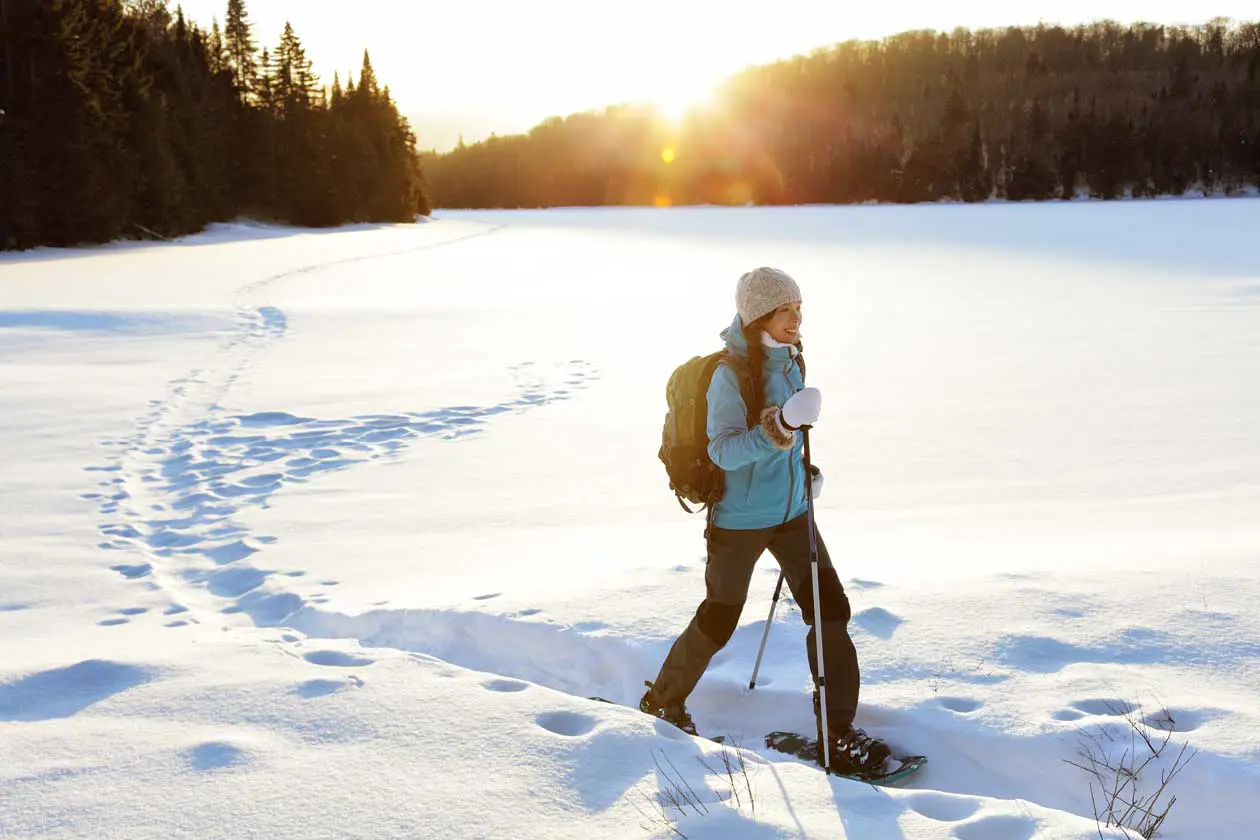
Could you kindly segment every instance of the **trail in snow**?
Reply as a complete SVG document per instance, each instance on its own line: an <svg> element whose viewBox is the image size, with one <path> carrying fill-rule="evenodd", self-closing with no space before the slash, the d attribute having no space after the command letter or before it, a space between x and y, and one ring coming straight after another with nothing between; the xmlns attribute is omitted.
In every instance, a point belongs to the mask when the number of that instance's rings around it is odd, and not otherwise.
<svg viewBox="0 0 1260 840"><path fill-rule="evenodd" d="M208 363L171 382L166 396L151 401L149 411L137 420L135 434L103 444L119 453L105 464L86 468L107 475L99 483L101 491L82 494L84 499L97 503L102 517L100 549L121 554L110 567L121 574L167 591L175 602L167 627L178 627L216 613L243 613L260 626L275 625L303 606L302 598L267 584L272 573L246 561L277 540L273 536L251 533L232 518L246 506L265 506L277 492L325 473L399 454L410 442L428 438L450 440L482 433L491 419L567 399L598 376L592 365L580 360L557 363L522 362L510 368L516 391L497 404L448 406L424 411L327 419L296 416L282 410L228 416L221 407L224 395L272 344L283 339L289 326L283 310L260 302L268 286L280 280L336 266L456 244L497 231L493 228L412 248L303 266L249 283L239 291L235 326ZM107 625L127 623L126 608ZM189 603L198 606L189 616Z"/></svg>

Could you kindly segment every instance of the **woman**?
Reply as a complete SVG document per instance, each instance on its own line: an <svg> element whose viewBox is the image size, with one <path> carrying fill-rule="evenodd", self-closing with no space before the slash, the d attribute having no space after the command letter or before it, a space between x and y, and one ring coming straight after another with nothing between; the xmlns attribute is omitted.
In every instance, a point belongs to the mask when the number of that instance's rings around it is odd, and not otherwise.
<svg viewBox="0 0 1260 840"><path fill-rule="evenodd" d="M752 389L759 404L748 406L741 395L738 374L725 363L717 367L708 390L708 450L711 460L724 471L725 495L713 508L707 534L706 595L641 700L640 709L697 734L684 704L713 657L728 642L738 623L756 562L767 548L777 561L807 625L806 652L812 674L817 677L816 633L822 631L829 736L833 771L847 774L878 769L889 755L889 747L853 726L861 680L856 651L847 630L850 603L815 527L820 579L821 622L815 622L801 426L812 426L818 418L822 398L817 389L805 387L800 355L801 293L794 279L781 270L762 266L740 276L736 289L736 319L721 333L729 352L741 358L762 387ZM812 480L815 498L822 489L822 475ZM818 716L819 698L815 690L814 707Z"/></svg>

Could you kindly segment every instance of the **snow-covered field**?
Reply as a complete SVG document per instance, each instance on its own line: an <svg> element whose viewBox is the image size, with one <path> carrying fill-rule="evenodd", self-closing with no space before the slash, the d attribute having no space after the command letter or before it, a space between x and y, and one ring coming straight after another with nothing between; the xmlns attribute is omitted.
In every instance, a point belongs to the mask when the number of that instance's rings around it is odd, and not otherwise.
<svg viewBox="0 0 1260 840"><path fill-rule="evenodd" d="M1177 799L1161 834L1171 840L1250 840L1260 828L1260 336L1260 200L1243 199L1046 205L442 212L423 224L313 232L234 224L176 242L0 256L0 838L81 838L848 838L852 840L1078 840L1124 835L1096 828L1086 754L1119 760L1140 729L1169 746L1142 774L1139 793L1152 793L1184 743L1197 752L1169 787ZM827 479L817 518L850 596L864 683L858 724L931 763L902 788L880 789L835 779L760 745L768 729L813 729L799 609L781 603L755 691L747 688L778 568L763 558L739 628L690 700L699 728L741 742L747 774L725 775L722 748L590 694L633 705L703 595L703 523L678 509L656 457L667 377L677 363L717 347L739 273L762 263L788 269L804 288L806 359L825 406L811 443ZM698 807L670 806L679 779Z"/></svg>

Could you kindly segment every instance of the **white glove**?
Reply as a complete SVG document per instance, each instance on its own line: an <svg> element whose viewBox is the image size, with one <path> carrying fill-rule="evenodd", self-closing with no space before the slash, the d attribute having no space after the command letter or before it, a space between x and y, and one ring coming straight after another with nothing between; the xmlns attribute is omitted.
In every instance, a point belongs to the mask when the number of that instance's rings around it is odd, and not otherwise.
<svg viewBox="0 0 1260 840"><path fill-rule="evenodd" d="M821 393L817 388L807 387L793 395L785 402L780 411L782 425L789 431L795 431L804 426L813 426L819 418L821 407Z"/></svg>
<svg viewBox="0 0 1260 840"><path fill-rule="evenodd" d="M816 501L822 493L824 481L821 471L815 466L810 465L812 476L810 480L812 493L811 498Z"/></svg>

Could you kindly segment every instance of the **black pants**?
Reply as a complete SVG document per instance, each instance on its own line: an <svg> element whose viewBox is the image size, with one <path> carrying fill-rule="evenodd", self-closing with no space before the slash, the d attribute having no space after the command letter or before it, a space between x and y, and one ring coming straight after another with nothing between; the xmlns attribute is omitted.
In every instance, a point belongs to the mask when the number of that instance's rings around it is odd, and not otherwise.
<svg viewBox="0 0 1260 840"><path fill-rule="evenodd" d="M737 625L746 599L755 565L766 549L775 557L808 628L806 651L812 675L817 678L816 632L822 632L829 728L835 733L845 732L852 724L858 703L860 674L856 650L847 630L851 607L822 539L814 527L818 553L821 620L815 621L807 515L802 515L780 526L757 530L730 530L713 527L709 531L705 597L691 621L673 645L652 688L653 697L661 707L682 704L699 681L713 656L728 642Z"/></svg>

